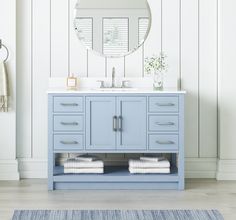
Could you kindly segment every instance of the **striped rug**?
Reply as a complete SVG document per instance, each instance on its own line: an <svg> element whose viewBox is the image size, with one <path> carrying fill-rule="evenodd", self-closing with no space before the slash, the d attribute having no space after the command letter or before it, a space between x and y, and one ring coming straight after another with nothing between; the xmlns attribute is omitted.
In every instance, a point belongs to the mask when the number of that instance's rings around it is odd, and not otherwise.
<svg viewBox="0 0 236 220"><path fill-rule="evenodd" d="M222 215L216 210L128 210L79 210L56 211L50 210L19 210L15 211L12 220L223 220Z"/></svg>

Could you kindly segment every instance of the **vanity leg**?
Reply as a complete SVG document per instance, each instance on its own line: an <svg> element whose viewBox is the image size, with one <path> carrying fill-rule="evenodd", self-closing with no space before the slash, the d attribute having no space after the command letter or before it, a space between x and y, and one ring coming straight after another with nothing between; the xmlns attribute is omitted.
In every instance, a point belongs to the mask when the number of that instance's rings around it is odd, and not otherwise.
<svg viewBox="0 0 236 220"><path fill-rule="evenodd" d="M53 151L53 116L51 115L49 115L48 122L48 190L54 190L53 176L54 172L55 159L55 155ZM50 95L48 98L48 112L53 112L53 96Z"/></svg>
<svg viewBox="0 0 236 220"><path fill-rule="evenodd" d="M180 154L179 153L178 164L178 170L179 180L178 189L180 190L184 190L185 188L185 184L184 169L184 157Z"/></svg>
<svg viewBox="0 0 236 220"><path fill-rule="evenodd" d="M54 164L55 158L54 160L54 155L53 153L49 153L48 162L48 190L54 190L53 175L53 170Z"/></svg>
<svg viewBox="0 0 236 220"><path fill-rule="evenodd" d="M179 190L184 190L185 188L185 162L184 145L184 104L184 95L180 95L179 98L179 113L180 111L179 118L179 138L179 147L178 162L178 166L179 184Z"/></svg>

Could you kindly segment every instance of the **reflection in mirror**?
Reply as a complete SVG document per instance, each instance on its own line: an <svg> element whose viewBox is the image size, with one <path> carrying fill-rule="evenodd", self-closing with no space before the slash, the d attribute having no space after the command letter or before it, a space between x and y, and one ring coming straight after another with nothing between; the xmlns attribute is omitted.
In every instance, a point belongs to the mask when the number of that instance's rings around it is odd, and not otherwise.
<svg viewBox="0 0 236 220"><path fill-rule="evenodd" d="M146 0L78 0L76 7L75 28L78 38L89 49L91 49L106 57L119 57L124 56L134 51L143 44L150 30L151 20L150 10Z"/></svg>
<svg viewBox="0 0 236 220"><path fill-rule="evenodd" d="M103 18L103 54L108 56L111 55L116 55L123 54L127 53L129 49L128 36L129 36L128 31L128 26L129 22L128 18Z"/></svg>

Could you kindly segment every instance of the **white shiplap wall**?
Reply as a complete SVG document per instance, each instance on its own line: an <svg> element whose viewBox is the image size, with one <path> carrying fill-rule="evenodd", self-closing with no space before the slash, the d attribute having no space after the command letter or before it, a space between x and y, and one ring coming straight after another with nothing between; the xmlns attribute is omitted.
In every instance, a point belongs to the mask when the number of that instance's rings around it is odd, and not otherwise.
<svg viewBox="0 0 236 220"><path fill-rule="evenodd" d="M15 0L9 0L5 1L1 1L0 11L0 38L3 44L8 48L9 52L9 56L6 64L8 72L10 97L9 100L9 112L0 112L0 180L14 180L19 179L18 164L15 156L16 154L16 138L15 140L16 132L16 28L15 30L16 24L16 7ZM3 47L0 51L0 60L5 59L6 52Z"/></svg>
<svg viewBox="0 0 236 220"><path fill-rule="evenodd" d="M17 155L20 160L20 168L23 172L22 176L42 177L46 172L47 144L47 98L46 93L49 77L65 77L70 73L76 73L80 76L99 77L110 76L112 66L115 66L120 76L134 77L143 77L143 58L164 50L168 56L169 64L168 75L181 79L181 88L187 90L186 119L186 139L187 175L191 177L195 175L211 177L215 175L217 151L217 107L218 93L217 46L217 0L149 0L150 7L152 12L152 29L143 47L131 55L117 59L107 59L100 57L85 49L78 41L73 29L74 6L77 0L17 0L18 49L17 53L18 63L18 114ZM201 164L211 164L205 167ZM35 173L34 167L40 173ZM44 168L40 168L40 163Z"/></svg>
<svg viewBox="0 0 236 220"><path fill-rule="evenodd" d="M236 25L236 0L219 0L219 44L219 111L219 154L218 173L217 178L221 180L236 180L236 155L235 132L236 110L236 104L235 100L236 88L235 84L236 80L236 67L235 63L236 51L236 32L234 28Z"/></svg>

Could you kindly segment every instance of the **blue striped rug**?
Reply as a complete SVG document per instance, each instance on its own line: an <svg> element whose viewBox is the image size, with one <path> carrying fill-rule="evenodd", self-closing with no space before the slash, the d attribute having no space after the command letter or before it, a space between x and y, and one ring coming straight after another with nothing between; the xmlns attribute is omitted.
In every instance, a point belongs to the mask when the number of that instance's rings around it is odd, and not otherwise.
<svg viewBox="0 0 236 220"><path fill-rule="evenodd" d="M41 210L19 210L15 211L12 220L223 220L222 215L216 210L156 210L133 210L127 211L123 210L84 210L78 211L80 210L75 211L69 210L65 211Z"/></svg>

